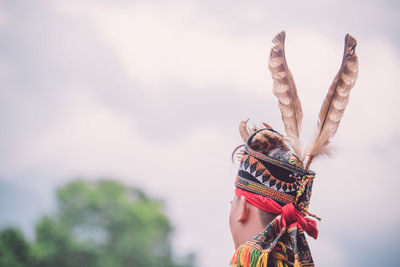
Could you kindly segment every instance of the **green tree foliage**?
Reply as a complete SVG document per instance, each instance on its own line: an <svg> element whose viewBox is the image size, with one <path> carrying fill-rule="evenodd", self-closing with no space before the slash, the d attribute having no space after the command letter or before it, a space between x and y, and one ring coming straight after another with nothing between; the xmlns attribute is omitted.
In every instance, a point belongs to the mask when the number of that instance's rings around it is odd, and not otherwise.
<svg viewBox="0 0 400 267"><path fill-rule="evenodd" d="M20 231L15 229L7 229L0 232L0 267L7 267L11 266L18 267L22 267L29 266L30 261L29 250L29 245L25 239Z"/></svg>
<svg viewBox="0 0 400 267"><path fill-rule="evenodd" d="M148 197L138 189L128 188L114 181L106 180L91 182L80 180L71 183L59 189L57 193L57 213L43 218L36 227L36 241L29 248L19 232L14 232L15 245L11 247L7 242L5 253L9 253L8 261L21 262L21 265L0 265L0 267L5 266L70 267L80 266L95 267L125 267L129 266L142 267L156 266L165 267L188 267L193 266L193 256L189 255L178 264L172 254L170 242L171 225L163 212L162 203ZM24 243L26 247L25 252L16 253L16 247L23 247ZM24 265L26 259L30 260L30 264Z"/></svg>

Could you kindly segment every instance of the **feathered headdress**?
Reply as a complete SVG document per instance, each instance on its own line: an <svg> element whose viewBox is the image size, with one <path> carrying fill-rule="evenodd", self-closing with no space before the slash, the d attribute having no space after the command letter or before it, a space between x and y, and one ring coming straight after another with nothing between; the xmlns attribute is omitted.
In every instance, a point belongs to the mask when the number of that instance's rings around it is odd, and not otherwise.
<svg viewBox="0 0 400 267"><path fill-rule="evenodd" d="M358 60L355 51L356 41L350 34L346 35L342 64L329 89L320 111L316 132L309 145L305 149L300 140L303 114L295 83L285 57L285 32L283 31L273 38L273 43L268 64L273 78L273 93L277 97L286 133L286 137L275 131L266 123L259 130L256 126L251 129L247 127L247 119L241 122L239 128L241 136L245 143L244 150L240 156L241 160L237 177L235 183L237 196L245 196L250 203L263 210L278 215L276 219L267 226L264 231L239 247L230 263L235 266L253 267L263 267L273 263L277 266L289 266L289 261L296 266L314 266L304 233L316 238L318 234L315 221L305 217L310 216L320 219L312 214L308 210L315 173L309 170L309 166L314 158L330 152L329 144L338 129L339 124L349 100L350 92L356 81L358 69Z"/></svg>

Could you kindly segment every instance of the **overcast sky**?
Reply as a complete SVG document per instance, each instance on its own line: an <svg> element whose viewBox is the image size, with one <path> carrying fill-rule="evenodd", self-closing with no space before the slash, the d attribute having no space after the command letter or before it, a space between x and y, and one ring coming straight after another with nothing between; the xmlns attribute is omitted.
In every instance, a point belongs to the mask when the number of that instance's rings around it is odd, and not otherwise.
<svg viewBox="0 0 400 267"><path fill-rule="evenodd" d="M0 2L0 203L0 225L17 224L30 234L35 220L52 208L54 188L76 177L91 178L114 177L130 185L139 186L151 195L165 200L167 213L175 226L174 245L182 253L195 251L201 267L227 266L234 251L228 224L229 202L233 195L234 167L229 159L233 148L241 143L237 124L248 117L252 123L267 122L279 131L283 130L279 110L272 92L272 80L266 65L273 36L282 30L287 32L286 47L288 64L294 76L304 111L304 140L308 140L314 129L322 101L341 62L345 34L350 33L358 40L359 78L352 92L349 104L334 142L338 151L333 158L317 160L311 167L317 172L310 210L321 217L319 240L309 240L316 266L397 266L400 214L397 197L400 180L397 168L400 143L399 92L397 82L400 75L400 55L399 6L395 1L180 1L9 0Z"/></svg>

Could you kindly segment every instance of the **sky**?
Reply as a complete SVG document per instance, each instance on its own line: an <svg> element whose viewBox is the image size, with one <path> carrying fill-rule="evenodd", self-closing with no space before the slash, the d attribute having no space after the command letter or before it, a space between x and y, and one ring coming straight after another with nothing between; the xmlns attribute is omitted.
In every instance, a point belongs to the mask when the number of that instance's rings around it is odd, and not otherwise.
<svg viewBox="0 0 400 267"><path fill-rule="evenodd" d="M400 95L396 81L400 74L400 9L397 1L196 1L58 0L2 0L0 4L0 193L0 227L16 225L32 236L34 223L42 216L54 209L54 189L80 176L89 179L113 177L128 185L141 187L152 196L165 200L166 211L175 228L173 239L176 252L196 252L199 267L227 266L234 249L228 226L229 202L233 196L235 169L231 161L232 150L241 143L238 127L240 121L249 117L251 123L267 122L280 132L284 132L277 101L272 93L272 80L267 67L267 60L274 35L285 29L287 61L294 77L303 108L303 140L308 142L316 126L317 116L324 97L341 63L345 33L351 33L358 41L359 75L343 119L333 142L336 152L332 157L316 160L310 167L317 173L310 210L322 218L318 240L308 239L316 266L397 266L400 212L396 202L400 182L397 165L397 151L400 147L400 121L397 109Z"/></svg>

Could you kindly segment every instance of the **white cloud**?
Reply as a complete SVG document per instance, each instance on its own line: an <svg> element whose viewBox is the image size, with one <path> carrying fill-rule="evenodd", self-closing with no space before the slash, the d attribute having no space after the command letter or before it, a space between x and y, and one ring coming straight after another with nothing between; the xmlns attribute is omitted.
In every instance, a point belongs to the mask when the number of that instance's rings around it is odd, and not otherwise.
<svg viewBox="0 0 400 267"><path fill-rule="evenodd" d="M201 17L197 15L196 5L189 3L177 5L167 5L151 3L118 6L104 5L87 5L79 3L68 7L67 12L83 15L90 19L100 35L119 57L125 69L132 77L143 85L154 88L150 93L156 102L170 93L161 89L167 84L194 84L203 91L210 90L214 86L231 86L233 93L236 88L255 93L265 83L266 69L265 59L266 55L265 43L270 41L270 35L243 38L221 31L206 17Z"/></svg>

